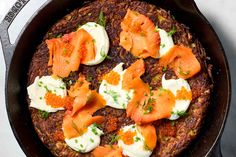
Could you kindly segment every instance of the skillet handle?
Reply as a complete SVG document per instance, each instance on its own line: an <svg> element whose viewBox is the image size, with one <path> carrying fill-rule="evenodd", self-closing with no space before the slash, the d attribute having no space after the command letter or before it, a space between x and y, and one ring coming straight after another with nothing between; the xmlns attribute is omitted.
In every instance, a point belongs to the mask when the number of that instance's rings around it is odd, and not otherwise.
<svg viewBox="0 0 236 157"><path fill-rule="evenodd" d="M8 30L13 21L18 14L21 10L29 1L30 0L17 0L14 4L12 8L8 11L7 15L5 16L3 20L0 24L0 39L2 44L2 48L6 65L7 70L8 69L12 58L15 47L16 46L15 43L11 44L10 41Z"/></svg>

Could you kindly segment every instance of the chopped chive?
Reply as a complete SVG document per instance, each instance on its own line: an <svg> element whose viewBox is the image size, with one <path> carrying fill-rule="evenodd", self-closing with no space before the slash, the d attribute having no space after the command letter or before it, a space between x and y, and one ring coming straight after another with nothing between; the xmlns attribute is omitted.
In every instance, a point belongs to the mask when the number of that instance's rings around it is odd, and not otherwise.
<svg viewBox="0 0 236 157"><path fill-rule="evenodd" d="M106 19L104 13L101 11L100 11L97 23L102 26L105 27L106 25Z"/></svg>
<svg viewBox="0 0 236 157"><path fill-rule="evenodd" d="M110 91L104 91L104 93L109 95L113 98L114 102L118 104L118 100L119 94L116 92L112 90L108 90Z"/></svg>
<svg viewBox="0 0 236 157"><path fill-rule="evenodd" d="M65 89L65 87L63 86L61 86L58 88Z"/></svg>
<svg viewBox="0 0 236 157"><path fill-rule="evenodd" d="M97 128L101 128L101 124L95 123L93 123L93 126Z"/></svg>
<svg viewBox="0 0 236 157"><path fill-rule="evenodd" d="M127 100L131 100L131 98L127 92L126 94L126 98Z"/></svg>
<svg viewBox="0 0 236 157"><path fill-rule="evenodd" d="M93 79L93 77L92 76L88 76L87 79L87 81L91 82Z"/></svg>
<svg viewBox="0 0 236 157"><path fill-rule="evenodd" d="M57 34L56 38L61 38L62 36L62 34L60 33L58 34Z"/></svg>
<svg viewBox="0 0 236 157"><path fill-rule="evenodd" d="M152 112L153 108L153 106L149 106L145 112L144 113L144 114L148 114Z"/></svg>
<svg viewBox="0 0 236 157"><path fill-rule="evenodd" d="M70 63L68 60L64 61L68 64Z"/></svg>
<svg viewBox="0 0 236 157"><path fill-rule="evenodd" d="M120 136L115 134L112 134L110 137L111 141L110 139L109 145L112 145L117 142L120 138Z"/></svg>
<svg viewBox="0 0 236 157"><path fill-rule="evenodd" d="M175 25L169 33L168 31L168 36L171 36L176 33L176 30L177 32Z"/></svg>
<svg viewBox="0 0 236 157"><path fill-rule="evenodd" d="M190 72L189 70L185 72L180 68L179 73L179 74L183 76L187 76L191 73Z"/></svg>
<svg viewBox="0 0 236 157"><path fill-rule="evenodd" d="M141 138L140 137L136 137L135 140L135 142L137 142L141 140Z"/></svg>
<svg viewBox="0 0 236 157"><path fill-rule="evenodd" d="M113 59L114 58L108 55L105 57L109 60Z"/></svg>
<svg viewBox="0 0 236 157"><path fill-rule="evenodd" d="M46 119L48 118L50 113L46 111L38 110L39 113L41 118Z"/></svg>
<svg viewBox="0 0 236 157"><path fill-rule="evenodd" d="M78 143L78 141L79 140L75 139L75 143Z"/></svg>
<svg viewBox="0 0 236 157"><path fill-rule="evenodd" d="M94 141L91 137L90 140L93 144L94 142Z"/></svg>
<svg viewBox="0 0 236 157"><path fill-rule="evenodd" d="M178 115L180 117L188 116L189 114L185 111L175 111L177 112L172 112L172 114Z"/></svg>
<svg viewBox="0 0 236 157"><path fill-rule="evenodd" d="M164 72L168 71L167 70L167 67L165 65L162 70Z"/></svg>
<svg viewBox="0 0 236 157"><path fill-rule="evenodd" d="M154 31L154 32L158 32L159 30L158 26L156 24Z"/></svg>
<svg viewBox="0 0 236 157"><path fill-rule="evenodd" d="M84 145L80 144L80 147L83 148L83 146Z"/></svg>
<svg viewBox="0 0 236 157"><path fill-rule="evenodd" d="M42 100L42 97L39 97L40 100Z"/></svg>
<svg viewBox="0 0 236 157"><path fill-rule="evenodd" d="M167 45L164 44L160 44L161 48L163 48Z"/></svg>
<svg viewBox="0 0 236 157"><path fill-rule="evenodd" d="M46 85L43 87L45 88L47 92L51 92L51 89L50 91Z"/></svg>

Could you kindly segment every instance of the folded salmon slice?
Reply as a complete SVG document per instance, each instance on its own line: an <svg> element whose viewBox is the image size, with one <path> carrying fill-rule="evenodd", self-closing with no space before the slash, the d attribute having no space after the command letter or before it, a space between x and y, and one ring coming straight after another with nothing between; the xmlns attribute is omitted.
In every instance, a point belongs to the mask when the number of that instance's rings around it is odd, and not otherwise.
<svg viewBox="0 0 236 157"><path fill-rule="evenodd" d="M72 103L73 108L72 111L72 115L73 115L83 107L85 106L91 97L92 93L92 92L89 88L90 83L87 81L86 81L85 77L81 75L73 86L71 86L69 91L68 92L69 96L74 98L73 105Z"/></svg>
<svg viewBox="0 0 236 157"><path fill-rule="evenodd" d="M122 85L124 89L130 90L130 89L134 90L134 94L132 99L128 104L126 111L127 115L127 117L129 117L133 120L138 124L144 124L152 122L156 120L164 118L168 118L171 114L171 112L175 104L175 97L171 91L167 90L161 88L157 90L152 90L150 86L141 79L140 77L145 71L145 66L143 60L137 60L136 62L132 64L129 68L127 68L124 74Z"/></svg>
<svg viewBox="0 0 236 157"><path fill-rule="evenodd" d="M122 152L122 150L116 145L111 145L113 146L107 145L103 146L98 146L92 153L93 156L96 157L123 157Z"/></svg>
<svg viewBox="0 0 236 157"><path fill-rule="evenodd" d="M131 117L136 123L141 124L145 124L161 119L165 118L169 118L171 115L171 113L175 104L175 97L171 91L163 89L158 89L160 90L153 90L151 96L147 99L146 99L145 103L138 105L134 111L133 112Z"/></svg>
<svg viewBox="0 0 236 157"><path fill-rule="evenodd" d="M142 135L143 136L145 141L144 141L146 145L148 148L148 149L152 150L156 147L157 139L156 130L154 126L150 124L146 124L148 125L141 125L139 126L138 124L137 128L138 130Z"/></svg>
<svg viewBox="0 0 236 157"><path fill-rule="evenodd" d="M122 22L121 23L122 32L120 34L120 45L125 49L130 52L135 56L141 58L145 58L149 57L158 58L159 56L160 38L159 33L155 30L155 26L153 22L147 17L135 11L128 9L128 10Z"/></svg>
<svg viewBox="0 0 236 157"><path fill-rule="evenodd" d="M170 65L174 70L176 75L180 78L187 79L194 76L196 74L201 70L201 66L195 55L193 53L191 49L186 47L182 46L175 45L166 55L162 56L159 62L161 65L167 67L165 66Z"/></svg>
<svg viewBox="0 0 236 157"><path fill-rule="evenodd" d="M91 97L83 107L75 113L72 112L68 110L65 114L64 118L63 119L63 127L64 135L65 137L70 139L71 138L80 136L87 131L88 126L94 123L95 123L99 124L103 122L104 118L103 116L92 116L96 111L104 107L105 107L105 101L96 91L92 91Z"/></svg>
<svg viewBox="0 0 236 157"><path fill-rule="evenodd" d="M48 40L46 40L46 43L49 50L49 59L48 66L52 66L52 70L53 74L62 77L67 77L70 73L72 71L77 71L79 67L80 63L84 63L94 59L95 57L95 51L94 46L93 39L89 33L83 29L79 29L78 31L67 34L60 38L56 38Z"/></svg>
<svg viewBox="0 0 236 157"><path fill-rule="evenodd" d="M77 115L73 116L71 115L70 111L67 111L64 118L63 119L63 127L64 137L68 138L68 139L80 136L84 134L87 130L88 126L95 123L98 124L102 123L104 121L104 117L102 116L94 116L87 114L82 114L78 113Z"/></svg>

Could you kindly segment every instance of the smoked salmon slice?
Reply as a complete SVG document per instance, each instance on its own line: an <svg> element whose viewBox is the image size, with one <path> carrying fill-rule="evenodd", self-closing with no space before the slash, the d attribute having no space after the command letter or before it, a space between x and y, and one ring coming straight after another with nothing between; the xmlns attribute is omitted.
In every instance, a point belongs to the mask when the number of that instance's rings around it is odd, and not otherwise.
<svg viewBox="0 0 236 157"><path fill-rule="evenodd" d="M64 135L66 138L70 138L77 137L81 135L87 131L88 126L94 123L95 123L99 124L103 122L104 118L103 116L92 116L96 111L104 107L105 107L105 101L102 97L102 96L97 93L96 91L92 91L91 97L83 107L75 113L72 112L68 110L67 111L63 119L63 127Z"/></svg>
<svg viewBox="0 0 236 157"><path fill-rule="evenodd" d="M80 63L84 63L91 60L95 58L95 51L94 46L93 39L89 33L83 29L79 29L78 31L67 34L60 38L56 38L48 40L46 40L46 43L49 50L49 57L48 66L52 66L52 71L54 75L62 77L66 77L73 71L77 71L79 67Z"/></svg>
<svg viewBox="0 0 236 157"><path fill-rule="evenodd" d="M144 141L146 145L148 148L148 149L152 150L156 147L157 139L156 130L154 126L150 124L146 124L148 125L137 125L137 128L140 133L141 133L144 138L145 141Z"/></svg>
<svg viewBox="0 0 236 157"><path fill-rule="evenodd" d="M171 113L172 110L175 104L175 97L171 91L167 90L161 88L157 90L152 90L152 88L140 78L141 76L145 71L145 66L144 61L141 59L135 62L129 67L126 70L123 77L122 87L127 90L131 90L130 89L134 90L134 94L131 100L128 104L126 109L127 117L129 117L133 120L138 124L144 124L152 122L159 119L166 118L170 117Z"/></svg>
<svg viewBox="0 0 236 157"><path fill-rule="evenodd" d="M134 87L133 81L137 79L140 79L141 75L143 75L145 71L145 64L143 60L141 59L139 60L138 60L131 65L131 66L126 69L123 77L122 88L128 90Z"/></svg>
<svg viewBox="0 0 236 157"><path fill-rule="evenodd" d="M111 145L113 146L107 145L103 146L98 146L92 153L93 156L96 157L123 157L122 152L122 150L116 145Z"/></svg>
<svg viewBox="0 0 236 157"><path fill-rule="evenodd" d="M155 26L153 22L147 17L135 11L128 9L128 10L122 22L121 23L122 32L120 34L120 45L125 49L130 52L135 56L141 58L145 58L150 57L157 58L159 57L160 37L159 33L155 30Z"/></svg>
<svg viewBox="0 0 236 157"><path fill-rule="evenodd" d="M159 62L160 64L161 65L165 67L169 64L174 70L176 75L180 78L185 79L187 79L194 76L196 74L201 70L201 66L199 62L193 53L191 49L186 47L182 46L175 45L167 54L161 57Z"/></svg>
<svg viewBox="0 0 236 157"><path fill-rule="evenodd" d="M86 81L85 77L81 75L73 86L71 86L69 91L68 92L69 96L74 98L74 100L72 106L73 106L72 115L73 115L79 110L86 105L86 104L90 98L92 93L92 92L89 88L90 83L87 81Z"/></svg>
<svg viewBox="0 0 236 157"><path fill-rule="evenodd" d="M63 123L62 125L63 127L64 137L69 139L71 138L80 136L84 134L87 130L88 126L89 126L94 123L100 124L101 123L104 121L104 117L102 116L94 116L87 114L81 114L79 113L76 115L74 117L68 109L63 119Z"/></svg>
<svg viewBox="0 0 236 157"><path fill-rule="evenodd" d="M151 95L143 104L139 104L132 113L131 118L138 124L145 124L161 119L165 118L169 118L171 115L171 113L175 104L175 97L173 93L171 91L160 88L161 89L151 91Z"/></svg>

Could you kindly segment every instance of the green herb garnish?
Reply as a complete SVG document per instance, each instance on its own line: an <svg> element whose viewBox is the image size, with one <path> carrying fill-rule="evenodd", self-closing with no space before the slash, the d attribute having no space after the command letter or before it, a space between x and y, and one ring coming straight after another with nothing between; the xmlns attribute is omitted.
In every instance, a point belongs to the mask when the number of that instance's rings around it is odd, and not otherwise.
<svg viewBox="0 0 236 157"><path fill-rule="evenodd" d="M173 112L171 113L179 116L179 117L183 117L189 115L186 111L175 111L177 112Z"/></svg>
<svg viewBox="0 0 236 157"><path fill-rule="evenodd" d="M49 90L49 89L45 84L44 88L45 88L47 92L51 92L51 90Z"/></svg>
<svg viewBox="0 0 236 157"><path fill-rule="evenodd" d="M102 26L105 27L106 25L106 19L104 13L101 11L100 10L99 17L97 23Z"/></svg>
<svg viewBox="0 0 236 157"><path fill-rule="evenodd" d="M127 100L131 100L131 98L127 92L126 94L126 98Z"/></svg>
<svg viewBox="0 0 236 157"><path fill-rule="evenodd" d="M93 127L100 128L101 130L101 124L95 123L93 123Z"/></svg>
<svg viewBox="0 0 236 157"><path fill-rule="evenodd" d="M94 141L91 137L90 140L93 144L94 142Z"/></svg>
<svg viewBox="0 0 236 157"><path fill-rule="evenodd" d="M159 29L157 25L156 24L154 31L155 32L159 32Z"/></svg>
<svg viewBox="0 0 236 157"><path fill-rule="evenodd" d="M144 113L144 114L148 114L152 112L153 108L153 106L148 106L145 112Z"/></svg>
<svg viewBox="0 0 236 157"><path fill-rule="evenodd" d="M97 127L93 125L91 131L96 135L98 135L97 128Z"/></svg>
<svg viewBox="0 0 236 157"><path fill-rule="evenodd" d="M176 33L177 30L175 26L174 26L170 32L168 32L168 36L171 36Z"/></svg>
<svg viewBox="0 0 236 157"><path fill-rule="evenodd" d="M180 68L179 73L179 74L183 76L187 76L191 73L190 72L189 70L185 72Z"/></svg>
<svg viewBox="0 0 236 157"><path fill-rule="evenodd" d="M104 91L104 93L109 95L113 98L114 102L118 104L118 100L119 94L116 92L112 90L108 90L110 91Z"/></svg>
<svg viewBox="0 0 236 157"><path fill-rule="evenodd" d="M117 142L120 138L120 136L115 134L113 134L110 136L111 140L109 143L109 145L112 145Z"/></svg>
<svg viewBox="0 0 236 157"><path fill-rule="evenodd" d="M141 138L140 137L136 137L135 140L135 142L137 142L141 140Z"/></svg>
<svg viewBox="0 0 236 157"><path fill-rule="evenodd" d="M61 38L62 36L62 34L60 33L56 35L56 38Z"/></svg>
<svg viewBox="0 0 236 157"><path fill-rule="evenodd" d="M41 118L46 119L49 117L50 113L46 111L39 110L38 112L39 112Z"/></svg>
<svg viewBox="0 0 236 157"><path fill-rule="evenodd" d="M167 70L167 67L165 65L162 70L164 72L168 71Z"/></svg>
<svg viewBox="0 0 236 157"><path fill-rule="evenodd" d="M91 82L93 79L93 77L92 76L88 76L87 79L87 81Z"/></svg>
<svg viewBox="0 0 236 157"><path fill-rule="evenodd" d="M160 44L161 48L163 48L167 45L164 44Z"/></svg>

